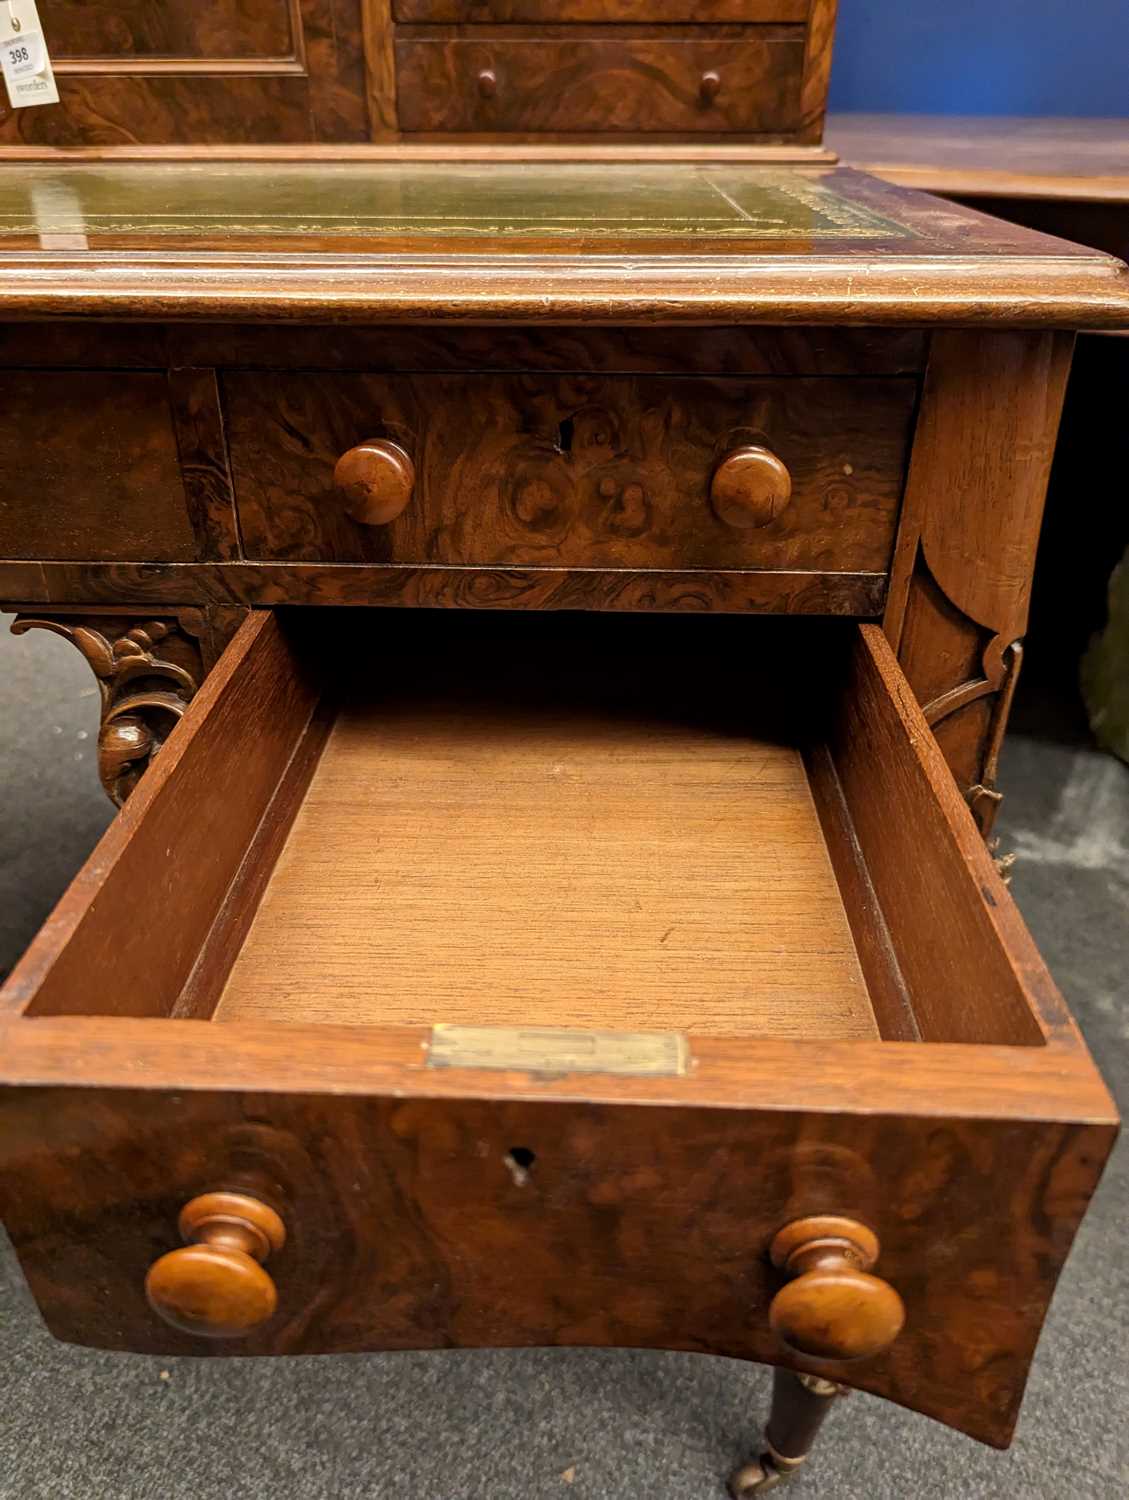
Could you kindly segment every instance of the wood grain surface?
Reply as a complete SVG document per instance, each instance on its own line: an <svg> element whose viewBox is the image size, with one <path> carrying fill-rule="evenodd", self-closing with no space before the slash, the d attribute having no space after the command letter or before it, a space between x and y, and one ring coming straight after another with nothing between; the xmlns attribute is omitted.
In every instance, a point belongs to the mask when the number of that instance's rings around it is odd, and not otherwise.
<svg viewBox="0 0 1129 1500"><path fill-rule="evenodd" d="M882 573L890 559L916 392L914 381L768 381L529 375L525 377L225 373L221 381L244 550L249 558L315 561L635 568L757 568ZM395 521L381 528L357 524L333 482L334 467L345 451L370 438L390 439L408 451L416 470L415 494ZM710 481L719 461L751 441L771 448L792 475L792 498L771 524L752 530L725 525L710 504Z"/></svg>
<svg viewBox="0 0 1129 1500"><path fill-rule="evenodd" d="M997 332L988 338L954 330L933 337L884 622L903 669L961 786L993 792L994 766L1007 715L995 711L1013 683L1014 647L1026 628L1035 552L1073 345L1070 336Z"/></svg>
<svg viewBox="0 0 1129 1500"><path fill-rule="evenodd" d="M296 41L291 22L298 8L292 0L210 0L207 6L163 3L159 0L132 0L127 5L118 0L48 0L47 10L48 42L53 59L103 58L109 61L137 58L157 60L278 58L294 55Z"/></svg>
<svg viewBox="0 0 1129 1500"><path fill-rule="evenodd" d="M985 1441L1007 1444L1049 1296L1113 1135L1109 1125L954 1119L941 1103L902 1116L761 1110L757 1074L746 1072L744 1100L734 1107L634 1107L510 1098L462 1100L359 1095L28 1088L0 1096L0 1200L26 1276L55 1336L102 1347L194 1356L463 1347L574 1346L674 1348L798 1366L767 1328L767 1308L780 1280L768 1265L767 1247L780 1224L806 1213L847 1213L875 1226L882 1242L882 1272L907 1304L906 1330L885 1355L826 1373L928 1413ZM157 1254L176 1248L178 1211L198 1191L250 1192L277 1209L287 1223L287 1245L269 1264L280 1297L277 1317L241 1341L203 1340L167 1328L144 1301L144 1277ZM535 1165L522 1186L505 1165L515 1145L533 1152ZM236 1035L240 1029L184 1023L190 1030ZM279 1043L299 1051L298 1031Z"/></svg>
<svg viewBox="0 0 1129 1500"><path fill-rule="evenodd" d="M339 718L218 1008L217 1019L372 1024L466 1023L859 1038L878 1034L797 748L651 711L591 715L542 703L535 710L488 702L476 701L460 687L457 701L383 699L348 706Z"/></svg>
<svg viewBox="0 0 1129 1500"><path fill-rule="evenodd" d="M583 33L540 26L523 35L480 28L471 33L398 30L395 44L400 124L404 132L599 132L657 133L738 132L784 137L795 128L799 113L804 50L803 28L715 28L713 37L699 26L678 35L666 27L658 37L652 30ZM716 93L706 94L702 78L712 72L720 80ZM479 81L486 72L495 80L487 94Z"/></svg>
<svg viewBox="0 0 1129 1500"><path fill-rule="evenodd" d="M597 22L603 24L653 22L662 24L735 22L758 23L806 22L812 0L392 0L392 10L397 21L433 24L461 22L477 23L560 23Z"/></svg>
<svg viewBox="0 0 1129 1500"><path fill-rule="evenodd" d="M177 446L165 376L162 372L118 371L95 372L0 370L0 555L26 559L149 560L192 561L198 554L178 464Z"/></svg>
<svg viewBox="0 0 1129 1500"><path fill-rule="evenodd" d="M243 246L220 265L208 265L219 246L186 260L156 251L118 254L112 280L82 257L57 253L48 261L0 255L0 314L7 319L56 319L81 314L110 318L223 320L293 324L333 321L358 324L440 322L527 325L532 321L637 326L660 322L673 326L782 324L843 326L1123 329L1129 322L1129 276L1121 262L1094 253L1090 259L971 258L873 256L861 265L840 254L746 255L694 263L672 255L625 252L595 257L529 255L500 262L410 254L368 254L350 262L348 277L326 257L261 253Z"/></svg>
<svg viewBox="0 0 1129 1500"><path fill-rule="evenodd" d="M217 143L360 141L370 136L360 0L269 0L250 6L226 0L204 6L147 3L126 7L103 0L90 4L52 0L48 37L60 95L59 104L20 110L0 109L0 143L21 147L101 146L111 150L143 144L182 143L202 152Z"/></svg>
<svg viewBox="0 0 1129 1500"><path fill-rule="evenodd" d="M810 12L806 36L801 99L800 124L795 138L801 142L820 143L823 138L839 0L810 0Z"/></svg>
<svg viewBox="0 0 1129 1500"><path fill-rule="evenodd" d="M645 374L737 376L918 376L925 370L928 336L913 329L718 326L697 328L689 338L684 330L660 327L522 326L506 327L442 324L428 326L303 324L118 323L73 321L37 322L34 342L21 322L0 322L0 367L114 369L180 367L397 373L450 372Z"/></svg>
<svg viewBox="0 0 1129 1500"><path fill-rule="evenodd" d="M1106 118L974 117L922 115L843 113L830 116L827 129L828 143L852 165L903 186L963 197L1118 203L1129 203L1129 119Z"/></svg>
<svg viewBox="0 0 1129 1500"><path fill-rule="evenodd" d="M784 183L765 183L749 166L725 165L727 189L788 198L798 239L740 213L713 190L708 209L725 220L723 237L690 233L668 218L703 167L682 163L647 168L666 230L656 239L653 199L645 233L622 222L593 237L592 201L614 219L643 169L596 162L568 165L572 201L589 215L569 217L559 191L547 201L543 176L533 177L543 215L556 212L557 230L539 235L501 222L490 231L492 253L484 256L481 227L464 240L431 220L395 227L380 219L304 231L294 219L250 233L254 194L269 190L277 207L280 174L306 172L303 183L286 177L287 192L327 194L325 167L215 162L192 170L191 190L205 207L217 197L248 215L248 230L237 239L207 219L169 235L166 194L185 165L163 164L164 215L138 219L135 236L110 236L97 254L41 250L37 217L28 208L31 179L6 174L0 185L8 195L19 181L18 224L0 252L0 316L60 319L78 312L143 321L261 321L292 324L420 322L631 325L775 325L1068 327L1124 326L1129 319L1129 272L1117 261L849 171L783 172ZM414 163L393 153L376 168L337 163L357 194L371 192L373 172L441 172L443 192L454 192L452 163ZM154 171L141 163L84 174L83 190L136 192L138 178L122 174ZM470 192L465 160L459 169L459 192ZM489 212L493 198L481 189L478 212ZM696 180L695 203L706 204Z"/></svg>
<svg viewBox="0 0 1129 1500"><path fill-rule="evenodd" d="M298 564L112 564L0 561L0 597L15 605L72 604L158 605L259 606L301 605L530 610L579 610L633 612L802 614L874 618L881 615L886 593L885 574L795 571L703 571L562 569L500 569L465 567Z"/></svg>
<svg viewBox="0 0 1129 1500"><path fill-rule="evenodd" d="M1053 990L1053 983L1012 903L1002 899L1003 887L986 848L879 628L862 626L831 739L832 756L874 889L886 918L897 959L923 1039L934 1041L971 1041L1039 1045L1046 1037L1029 1003L1031 989ZM943 913L943 937L935 926L937 912Z"/></svg>
<svg viewBox="0 0 1129 1500"><path fill-rule="evenodd" d="M5 986L3 1006L28 1004L32 1015L112 1013L122 1016L168 1016L190 977L201 949L317 699L294 663L274 616L263 611L248 618L190 706L189 733L172 736L100 844L98 856L77 876L50 922L50 941L30 947ZM161 942L153 945L155 913L160 912Z"/></svg>
<svg viewBox="0 0 1129 1500"><path fill-rule="evenodd" d="M225 561L236 559L242 554L215 370L207 368L171 368L167 374L169 403L176 432L179 466L189 514L197 542L197 555L200 560ZM154 550L149 557L160 555Z"/></svg>

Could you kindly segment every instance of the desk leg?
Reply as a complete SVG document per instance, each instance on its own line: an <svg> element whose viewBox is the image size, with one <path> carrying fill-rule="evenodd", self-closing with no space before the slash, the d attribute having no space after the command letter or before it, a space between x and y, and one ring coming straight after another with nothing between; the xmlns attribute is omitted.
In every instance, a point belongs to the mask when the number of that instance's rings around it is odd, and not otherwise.
<svg viewBox="0 0 1129 1500"><path fill-rule="evenodd" d="M47 611L18 613L11 629L16 635L40 627L62 636L78 648L96 676L101 696L101 726L98 739L98 768L103 787L117 807L122 805L181 716L246 612L243 608L186 608L166 617L122 610L50 606Z"/></svg>
<svg viewBox="0 0 1129 1500"><path fill-rule="evenodd" d="M730 1490L733 1500L748 1500L779 1485L803 1465L836 1396L845 1394L844 1387L819 1377L776 1368L770 1417L766 1427L762 1452L757 1459L737 1470L730 1479Z"/></svg>
<svg viewBox="0 0 1129 1500"><path fill-rule="evenodd" d="M933 335L883 624L909 682L985 838L990 838L1001 796L995 783L999 754L1019 670L1038 535L1073 344L1073 335L1041 332L945 331Z"/></svg>

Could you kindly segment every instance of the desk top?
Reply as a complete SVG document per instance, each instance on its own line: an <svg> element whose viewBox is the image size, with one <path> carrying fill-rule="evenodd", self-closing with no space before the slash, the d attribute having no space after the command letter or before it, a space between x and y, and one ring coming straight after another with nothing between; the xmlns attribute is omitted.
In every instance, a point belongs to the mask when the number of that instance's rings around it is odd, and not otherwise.
<svg viewBox="0 0 1129 1500"><path fill-rule="evenodd" d="M388 160L380 162L16 165L0 167L0 316L86 314L103 316L497 321L951 323L1075 326L1129 326L1129 272L1111 258L847 171L724 164L479 164Z"/></svg>
<svg viewBox="0 0 1129 1500"><path fill-rule="evenodd" d="M969 197L1060 199L1129 204L1129 119L958 117L858 113L828 116L826 142L847 162L902 186Z"/></svg>

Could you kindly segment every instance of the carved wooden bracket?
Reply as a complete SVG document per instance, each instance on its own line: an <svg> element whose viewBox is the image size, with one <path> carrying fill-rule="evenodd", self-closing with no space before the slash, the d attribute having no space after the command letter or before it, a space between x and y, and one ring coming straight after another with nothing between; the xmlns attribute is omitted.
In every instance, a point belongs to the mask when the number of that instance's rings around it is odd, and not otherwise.
<svg viewBox="0 0 1129 1500"><path fill-rule="evenodd" d="M101 782L113 802L120 807L133 790L150 761L184 713L211 664L212 645L205 640L203 611L186 609L180 616L155 618L117 613L18 614L10 629L17 635L37 627L50 630L75 644L94 672L101 695L101 727L98 739L98 765Z"/></svg>
<svg viewBox="0 0 1129 1500"><path fill-rule="evenodd" d="M979 780L968 787L965 796L984 838L989 841L1003 795L997 788L999 760L1023 658L1023 642L1015 639L1004 646L997 636L988 645L983 658L984 676L982 680L964 684L961 688L926 706L924 712L931 727L966 704L988 696L993 698L991 715L981 748L981 772Z"/></svg>

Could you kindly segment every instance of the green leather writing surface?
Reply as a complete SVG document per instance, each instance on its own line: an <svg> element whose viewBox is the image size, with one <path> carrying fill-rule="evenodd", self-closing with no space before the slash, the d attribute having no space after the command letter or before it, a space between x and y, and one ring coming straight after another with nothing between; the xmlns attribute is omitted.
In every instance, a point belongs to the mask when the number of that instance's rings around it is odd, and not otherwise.
<svg viewBox="0 0 1129 1500"><path fill-rule="evenodd" d="M346 238L373 241L430 238L489 242L554 239L624 241L676 240L691 251L693 241L798 242L916 239L917 233L835 192L815 174L737 166L601 164L374 163L179 164L62 167L10 165L0 175L0 234L25 237L138 236L205 238Z"/></svg>

